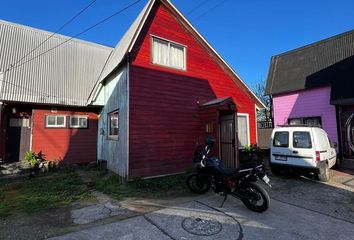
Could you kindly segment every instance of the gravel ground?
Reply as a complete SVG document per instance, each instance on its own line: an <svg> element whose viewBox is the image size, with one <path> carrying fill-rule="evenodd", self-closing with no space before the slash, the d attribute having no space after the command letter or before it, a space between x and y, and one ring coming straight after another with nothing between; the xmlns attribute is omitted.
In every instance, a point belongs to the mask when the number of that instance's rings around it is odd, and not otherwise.
<svg viewBox="0 0 354 240"><path fill-rule="evenodd" d="M272 188L266 187L272 199L287 203L316 212L340 219L354 224L354 171L336 171L332 170L332 179L327 183L323 183L304 177L279 177L270 175ZM80 208L84 206L79 203L62 208L45 211L31 216L25 215L14 215L4 219L0 219L0 239L24 239L28 240L35 239L42 239L53 236L57 236L69 232L76 231L118 221L159 209L164 207L159 205L163 199L147 201L153 204L149 208L148 204L142 204L146 199L141 202L127 200L120 203L121 206L128 209L127 214L108 218L88 224L80 225L74 224L70 216L70 211L74 208ZM180 199L168 199L172 204L182 200ZM194 196L194 198L202 196ZM183 200L188 202L188 199Z"/></svg>
<svg viewBox="0 0 354 240"><path fill-rule="evenodd" d="M302 177L271 176L271 181L272 187L269 191L271 198L287 203L325 214L333 217L347 221L354 224L354 171L345 170L341 171L331 170L332 177L330 181L326 183L319 182L306 177L300 176Z"/></svg>

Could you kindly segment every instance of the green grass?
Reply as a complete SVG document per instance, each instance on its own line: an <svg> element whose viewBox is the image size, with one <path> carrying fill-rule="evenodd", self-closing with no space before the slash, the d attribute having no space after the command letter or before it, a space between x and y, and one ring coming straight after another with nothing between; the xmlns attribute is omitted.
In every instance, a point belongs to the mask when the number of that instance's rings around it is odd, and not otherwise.
<svg viewBox="0 0 354 240"><path fill-rule="evenodd" d="M94 188L98 191L102 192L106 194L110 195L116 199L120 200L127 197L163 197L170 196L179 195L187 192L185 183L186 175L182 174L158 178L152 179L139 179L131 182L125 183L120 180L116 175L98 176L96 173L91 174L93 181Z"/></svg>
<svg viewBox="0 0 354 240"><path fill-rule="evenodd" d="M32 214L44 210L52 208L57 208L68 204L74 201L89 198L90 196L87 188L80 180L75 172L68 170L55 173L50 175L29 179L19 183L12 183L0 184L0 217L5 217L16 211L25 212L23 213Z"/></svg>
<svg viewBox="0 0 354 240"><path fill-rule="evenodd" d="M2 217L6 217L10 215L10 207L5 201L5 197L4 192L1 191L0 194L0 218Z"/></svg>

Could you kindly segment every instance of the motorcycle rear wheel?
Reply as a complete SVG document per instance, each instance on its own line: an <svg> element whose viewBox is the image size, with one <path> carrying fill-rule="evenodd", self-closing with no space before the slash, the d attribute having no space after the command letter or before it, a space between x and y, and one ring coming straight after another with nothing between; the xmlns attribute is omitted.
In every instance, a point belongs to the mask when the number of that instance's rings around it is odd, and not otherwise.
<svg viewBox="0 0 354 240"><path fill-rule="evenodd" d="M193 174L188 177L186 182L189 189L193 192L199 194L203 194L209 191L210 187L210 185L209 181L205 178L197 174Z"/></svg>
<svg viewBox="0 0 354 240"><path fill-rule="evenodd" d="M241 194L245 196L241 198L241 200L247 208L255 212L262 212L266 211L269 207L270 203L270 198L268 194L265 189L257 184L252 182L249 182L242 186L243 194Z"/></svg>

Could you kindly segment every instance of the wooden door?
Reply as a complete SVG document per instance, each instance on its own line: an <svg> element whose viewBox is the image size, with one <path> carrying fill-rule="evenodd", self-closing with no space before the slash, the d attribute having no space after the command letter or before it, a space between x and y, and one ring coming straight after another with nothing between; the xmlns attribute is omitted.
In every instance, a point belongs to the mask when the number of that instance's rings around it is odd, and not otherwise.
<svg viewBox="0 0 354 240"><path fill-rule="evenodd" d="M11 116L8 121L8 125L6 133L7 137L6 138L6 162L16 162L24 159L25 152L30 150L31 126L31 118L27 116L26 117L22 116Z"/></svg>
<svg viewBox="0 0 354 240"><path fill-rule="evenodd" d="M230 115L225 115L220 117L220 145L221 159L224 165L228 167L233 167L233 168L237 167L236 154L236 145L235 141L236 137L235 124L235 114L228 114Z"/></svg>

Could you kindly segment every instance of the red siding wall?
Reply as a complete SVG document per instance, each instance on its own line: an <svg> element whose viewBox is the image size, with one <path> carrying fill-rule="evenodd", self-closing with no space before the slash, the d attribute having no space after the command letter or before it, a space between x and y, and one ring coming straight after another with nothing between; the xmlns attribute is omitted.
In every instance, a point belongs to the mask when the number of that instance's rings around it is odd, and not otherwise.
<svg viewBox="0 0 354 240"><path fill-rule="evenodd" d="M256 143L255 114L255 103L224 71L213 59L209 54L164 6L155 5L149 18L133 50L130 73L130 153L129 157L130 177L156 175L176 172L185 170L187 166L192 166L192 158L194 147L201 135L201 125L197 102L202 103L218 97L232 96L237 106L237 111L241 113L248 113L250 121L250 131L251 143ZM187 46L187 71L181 71L151 64L151 35L158 36Z"/></svg>
<svg viewBox="0 0 354 240"><path fill-rule="evenodd" d="M32 146L32 150L36 152L41 150L45 155L47 160L59 160L63 163L67 164L76 163L85 163L92 161L96 161L97 147L97 143L98 121L97 114L94 113L76 110L59 110L55 113L51 112L51 110L46 110L34 109L33 112ZM67 115L66 124L67 128L45 128L45 115ZM69 128L70 115L81 115L88 116L88 129L81 129Z"/></svg>

